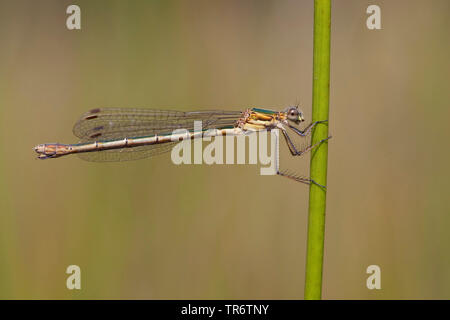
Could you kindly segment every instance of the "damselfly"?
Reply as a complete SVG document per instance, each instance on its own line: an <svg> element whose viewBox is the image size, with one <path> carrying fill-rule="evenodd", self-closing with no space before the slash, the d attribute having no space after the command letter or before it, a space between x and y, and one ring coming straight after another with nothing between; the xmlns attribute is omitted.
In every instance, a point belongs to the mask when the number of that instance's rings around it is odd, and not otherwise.
<svg viewBox="0 0 450 320"><path fill-rule="evenodd" d="M99 108L91 110L81 116L74 126L73 133L81 139L80 143L74 144L62 144L56 143L40 144L33 149L39 154L38 159L58 158L62 156L76 153L83 159L89 161L120 161L141 159L170 151L174 145L181 139L192 139L224 135L237 135L246 134L257 131L279 129L282 133L292 156L301 156L329 138L323 140L313 145L308 144L305 148L298 149L288 133L288 129L301 137L308 137L317 124L326 122L327 120L312 122L302 130L295 126L304 121L302 112L295 106L291 106L282 111L275 111L257 108L250 108L243 111L196 111L186 112L148 109L106 108ZM276 173L303 183L317 183L310 179L291 173L280 171L277 163ZM194 121L202 121L202 131L194 130ZM185 133L172 133L179 129L186 129Z"/></svg>

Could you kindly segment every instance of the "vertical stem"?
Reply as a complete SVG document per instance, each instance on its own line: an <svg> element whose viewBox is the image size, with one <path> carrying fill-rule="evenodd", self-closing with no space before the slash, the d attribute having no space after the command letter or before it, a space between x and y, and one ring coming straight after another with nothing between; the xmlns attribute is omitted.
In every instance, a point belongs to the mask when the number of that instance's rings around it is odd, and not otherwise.
<svg viewBox="0 0 450 320"><path fill-rule="evenodd" d="M313 64L313 94L312 121L327 120L329 112L329 90L330 68L330 35L331 13L331 0L314 0L314 41ZM326 190L314 184L310 184L308 230L305 287L304 299L321 299L324 242L326 195ZM316 148L311 154L310 175L311 179L322 185L326 186L327 180L327 163L328 147L327 143L323 143ZM312 145L328 137L328 125L319 124L314 131L312 137Z"/></svg>

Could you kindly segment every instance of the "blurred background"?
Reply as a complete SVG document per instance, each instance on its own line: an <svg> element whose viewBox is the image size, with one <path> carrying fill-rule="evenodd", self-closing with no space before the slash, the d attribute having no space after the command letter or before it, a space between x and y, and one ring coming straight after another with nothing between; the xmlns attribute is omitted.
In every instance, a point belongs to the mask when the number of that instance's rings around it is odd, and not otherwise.
<svg viewBox="0 0 450 320"><path fill-rule="evenodd" d="M76 1L81 10L81 30L66 29L66 9L73 1L0 1L0 299L303 299L309 187L277 176L261 176L257 165L173 165L168 154L145 160L119 163L88 163L74 156L40 162L31 148L40 143L56 142L67 143L78 142L70 130L80 114L92 108L109 106L188 110L240 110L252 106L280 109L297 102L311 120L313 1ZM449 53L450 4L447 0L359 1L333 1L331 76L329 166L323 292L324 299L450 299L450 172L449 165ZM73 264L81 266L82 290L66 289L66 267ZM366 289L366 268L373 263L381 267L381 290ZM380 5L382 30L368 30L366 9L371 3ZM283 145L281 162L295 171L308 175L308 158L291 160Z"/></svg>

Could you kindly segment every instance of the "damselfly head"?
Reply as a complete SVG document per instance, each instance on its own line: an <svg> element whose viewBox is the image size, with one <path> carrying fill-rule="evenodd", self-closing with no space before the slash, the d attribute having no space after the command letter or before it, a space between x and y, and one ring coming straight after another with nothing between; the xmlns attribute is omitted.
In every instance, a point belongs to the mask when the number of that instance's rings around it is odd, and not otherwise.
<svg viewBox="0 0 450 320"><path fill-rule="evenodd" d="M291 106L293 107L288 107L285 111L286 115L288 120L293 122L297 124L304 121L303 115L301 111L299 110L297 106Z"/></svg>

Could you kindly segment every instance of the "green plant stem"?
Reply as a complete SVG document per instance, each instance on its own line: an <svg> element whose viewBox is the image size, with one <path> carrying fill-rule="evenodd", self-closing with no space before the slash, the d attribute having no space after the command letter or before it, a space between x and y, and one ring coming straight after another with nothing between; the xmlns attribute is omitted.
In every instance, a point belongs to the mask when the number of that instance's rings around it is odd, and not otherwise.
<svg viewBox="0 0 450 320"><path fill-rule="evenodd" d="M313 64L313 92L312 121L328 120L329 108L330 51L331 0L314 0L314 41ZM304 299L321 299L322 279L324 244L325 220L326 196L326 190L314 184L310 184L308 230L305 287ZM311 179L320 184L326 186L327 180L327 167L328 145L326 141L314 149L311 155L310 174ZM312 145L328 137L328 123L317 125L312 135Z"/></svg>

